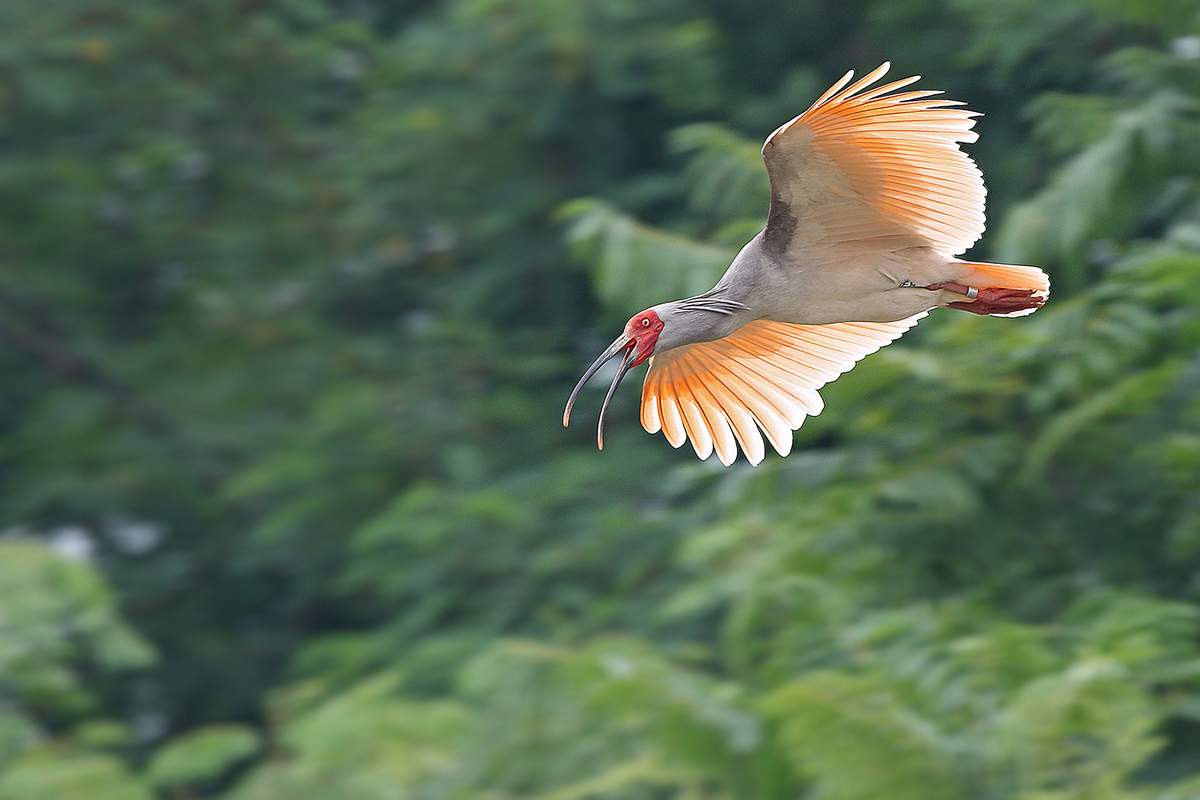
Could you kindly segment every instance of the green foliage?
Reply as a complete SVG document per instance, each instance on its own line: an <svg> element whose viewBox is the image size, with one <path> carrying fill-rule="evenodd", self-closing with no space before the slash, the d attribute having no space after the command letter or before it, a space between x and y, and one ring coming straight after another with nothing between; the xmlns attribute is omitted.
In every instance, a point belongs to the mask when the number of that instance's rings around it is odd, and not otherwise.
<svg viewBox="0 0 1200 800"><path fill-rule="evenodd" d="M166 746L156 753L147 768L147 778L154 786L169 790L173 787L200 786L214 783L235 766L253 755L258 749L258 738L254 731L243 726L231 725L212 725L203 727L171 740Z"/></svg>
<svg viewBox="0 0 1200 800"><path fill-rule="evenodd" d="M854 672L813 672L769 695L765 709L775 717L795 762L831 797L977 797L982 796L1143 798L1138 772L1163 748L1162 728L1173 708L1155 697L1167 686L1192 683L1197 662L1195 609L1137 597L1092 595L1067 612L1055 627L1001 624L969 632L955 630L962 622L930 631L928 612L885 612L879 620L867 619L848 635L860 647L850 659ZM940 616L978 621L977 611L959 608Z"/></svg>
<svg viewBox="0 0 1200 800"><path fill-rule="evenodd" d="M761 144L739 136L716 124L694 124L679 128L670 135L673 150L690 157L686 172L689 183L689 197L692 207L717 222L727 226L739 223L761 223L765 210L764 198L769 198L769 183L761 161ZM746 240L733 241L739 248Z"/></svg>
<svg viewBox="0 0 1200 800"><path fill-rule="evenodd" d="M154 662L154 655L148 644L115 612L113 594L90 566L60 557L36 542L15 540L0 541L0 595L6 599L0 609L0 701L34 709L52 719L63 719L94 710L98 699L86 678L93 674L145 668Z"/></svg>
<svg viewBox="0 0 1200 800"><path fill-rule="evenodd" d="M51 797L66 800L151 800L154 796L149 788L130 773L126 765L120 760L111 756L87 754L56 747L47 747L29 751L5 769L0 778L0 796L8 800L40 800Z"/></svg>
<svg viewBox="0 0 1200 800"><path fill-rule="evenodd" d="M492 790L497 797L578 798L652 798L664 793L686 797L772 796L787 779L765 736L761 720L747 708L744 690L663 658L643 642L607 636L577 650L521 641L502 644L472 662L463 673L462 694L487 711L460 750L460 762L473 764L440 788L450 797L475 797ZM537 757L549 749L556 754L552 760Z"/></svg>
<svg viewBox="0 0 1200 800"><path fill-rule="evenodd" d="M708 289L728 266L735 251L697 242L643 225L597 201L578 200L566 206L562 214L570 224L566 236L575 257L600 266L595 275L596 290L605 301L615 306L643 308L673 297L697 294Z"/></svg>
<svg viewBox="0 0 1200 800"><path fill-rule="evenodd" d="M277 755L269 758L230 795L237 800L271 800L278 797L317 796L334 800L370 800L396 797L397 787L413 786L447 766L449 745L459 734L464 714L457 705L447 702L414 702L397 695L394 676L381 675L347 688L333 697L323 697L319 687L308 685L295 687L276 700L275 723L280 726Z"/></svg>
<svg viewBox="0 0 1200 800"><path fill-rule="evenodd" d="M9 0L0 14L0 799L644 800L681 799L1188 800L1200 795L1200 315L1200 16L1182 0L867 0L854 4L752 0L448 0L438 3L198 0L184 4ZM639 431L632 389L615 399L606 452L596 454L589 424L560 429L561 403L579 370L635 310L708 287L760 224L768 202L758 143L849 66L868 68L884 59L986 112L973 153L987 174L992 231L972 256L1044 265L1055 284L1049 307L1019 322L940 313L823 391L828 409L803 427L791 458L722 471ZM585 418L600 399L589 389L577 410Z"/></svg>
<svg viewBox="0 0 1200 800"><path fill-rule="evenodd" d="M1116 97L1045 95L1030 107L1041 134L1059 150L1073 153L1040 192L1009 215L999 243L1004 258L1032 261L1052 260L1069 265L1086 256L1085 248L1104 240L1123 239L1162 225L1180 210L1200 202L1194 180L1187 178L1200 170L1200 104L1195 100L1200 89L1200 66L1153 51L1127 48L1110 57L1105 66L1122 91ZM1073 285L1081 286L1086 277L1077 269L1062 276Z"/></svg>
<svg viewBox="0 0 1200 800"><path fill-rule="evenodd" d="M953 748L938 744L939 732L926 730L919 719L912 719L879 688L846 674L814 673L802 680L778 690L768 701L768 711L779 718L782 742L800 771L811 775L821 794L834 800L863 800L885 796L895 798L953 798L962 796L957 786Z"/></svg>

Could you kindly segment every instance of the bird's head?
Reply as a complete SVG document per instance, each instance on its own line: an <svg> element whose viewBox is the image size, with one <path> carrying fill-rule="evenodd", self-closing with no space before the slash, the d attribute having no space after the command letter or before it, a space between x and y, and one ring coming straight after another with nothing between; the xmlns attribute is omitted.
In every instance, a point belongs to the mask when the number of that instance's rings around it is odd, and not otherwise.
<svg viewBox="0 0 1200 800"><path fill-rule="evenodd" d="M620 383L630 369L641 364L654 354L659 338L665 327L665 323L655 308L649 308L631 317L620 334L596 359L583 374L568 399L563 416L563 426L568 426L572 407L579 393L591 377L609 360L621 355L621 362L602 404L597 429L597 441L599 448L603 450L603 430L604 418L611 399Z"/></svg>

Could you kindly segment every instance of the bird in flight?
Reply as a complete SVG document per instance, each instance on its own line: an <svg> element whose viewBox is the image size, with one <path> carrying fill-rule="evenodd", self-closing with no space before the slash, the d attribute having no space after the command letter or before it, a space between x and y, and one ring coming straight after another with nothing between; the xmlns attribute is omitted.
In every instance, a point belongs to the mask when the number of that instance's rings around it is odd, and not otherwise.
<svg viewBox="0 0 1200 800"><path fill-rule="evenodd" d="M972 262L958 259L983 233L985 187L979 169L958 145L979 138L972 130L977 115L933 91L902 91L920 76L875 86L891 66L886 62L854 83L849 71L803 113L771 132L761 149L772 192L766 227L741 249L717 285L700 295L651 306L630 318L621 334L586 370L565 404L564 427L581 388L610 359L622 357L600 411L596 440L602 450L605 412L623 376L649 359L641 400L641 424L649 434L661 431L674 448L689 440L701 460L716 452L723 465L733 464L739 447L752 465L764 459L763 433L781 457L790 453L794 432L808 415L818 415L824 406L817 390L901 335L937 306L990 316L1023 316L1044 305L1049 294L1049 278L1037 267Z"/></svg>

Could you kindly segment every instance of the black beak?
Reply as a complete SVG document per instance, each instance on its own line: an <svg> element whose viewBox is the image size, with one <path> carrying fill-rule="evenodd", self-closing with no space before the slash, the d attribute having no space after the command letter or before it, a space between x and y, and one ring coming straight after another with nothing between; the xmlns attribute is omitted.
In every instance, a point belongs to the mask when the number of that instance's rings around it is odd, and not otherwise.
<svg viewBox="0 0 1200 800"><path fill-rule="evenodd" d="M636 342L623 334L600 354L582 376L569 397L563 415L563 427L569 426L570 415L577 396L587 382L604 364L624 351L625 355L604 399L598 422L597 433L597 441L599 449L603 450L603 427L605 414L615 391L635 360Z"/></svg>

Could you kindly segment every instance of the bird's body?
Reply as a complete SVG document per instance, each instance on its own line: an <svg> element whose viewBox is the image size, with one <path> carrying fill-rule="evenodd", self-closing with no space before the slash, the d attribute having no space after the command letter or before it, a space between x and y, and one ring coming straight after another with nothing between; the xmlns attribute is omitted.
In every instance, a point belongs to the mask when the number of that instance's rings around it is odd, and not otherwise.
<svg viewBox="0 0 1200 800"><path fill-rule="evenodd" d="M957 143L975 141L973 113L957 108L958 102L926 99L938 92L898 92L916 77L870 89L887 70L886 63L851 86L849 72L802 114L770 134L762 150L772 188L767 226L742 249L715 287L700 296L658 304L631 318L624 332L587 371L568 402L564 425L579 389L603 362L624 351L626 356L605 400L605 408L625 371L653 356L643 389L642 424L651 433L661 430L676 448L689 439L701 459L716 451L723 464L733 463L738 445L753 464L765 455L759 429L782 456L790 452L792 432L824 406L816 390L909 329L933 307L946 307L1002 317L1033 313L1048 297L1049 281L1038 268L970 262L957 257L983 233L984 190L981 173Z"/></svg>
<svg viewBox="0 0 1200 800"><path fill-rule="evenodd" d="M847 321L890 322L906 318L938 305L961 300L962 296L946 290L931 294L930 290L916 287L963 280L970 272L959 262L940 255L927 246L917 245L880 253L864 253L860 258L833 269L796 251L773 253L768 249L761 231L740 252L712 291L747 305L751 310L743 320L761 319L800 324L822 324Z"/></svg>

